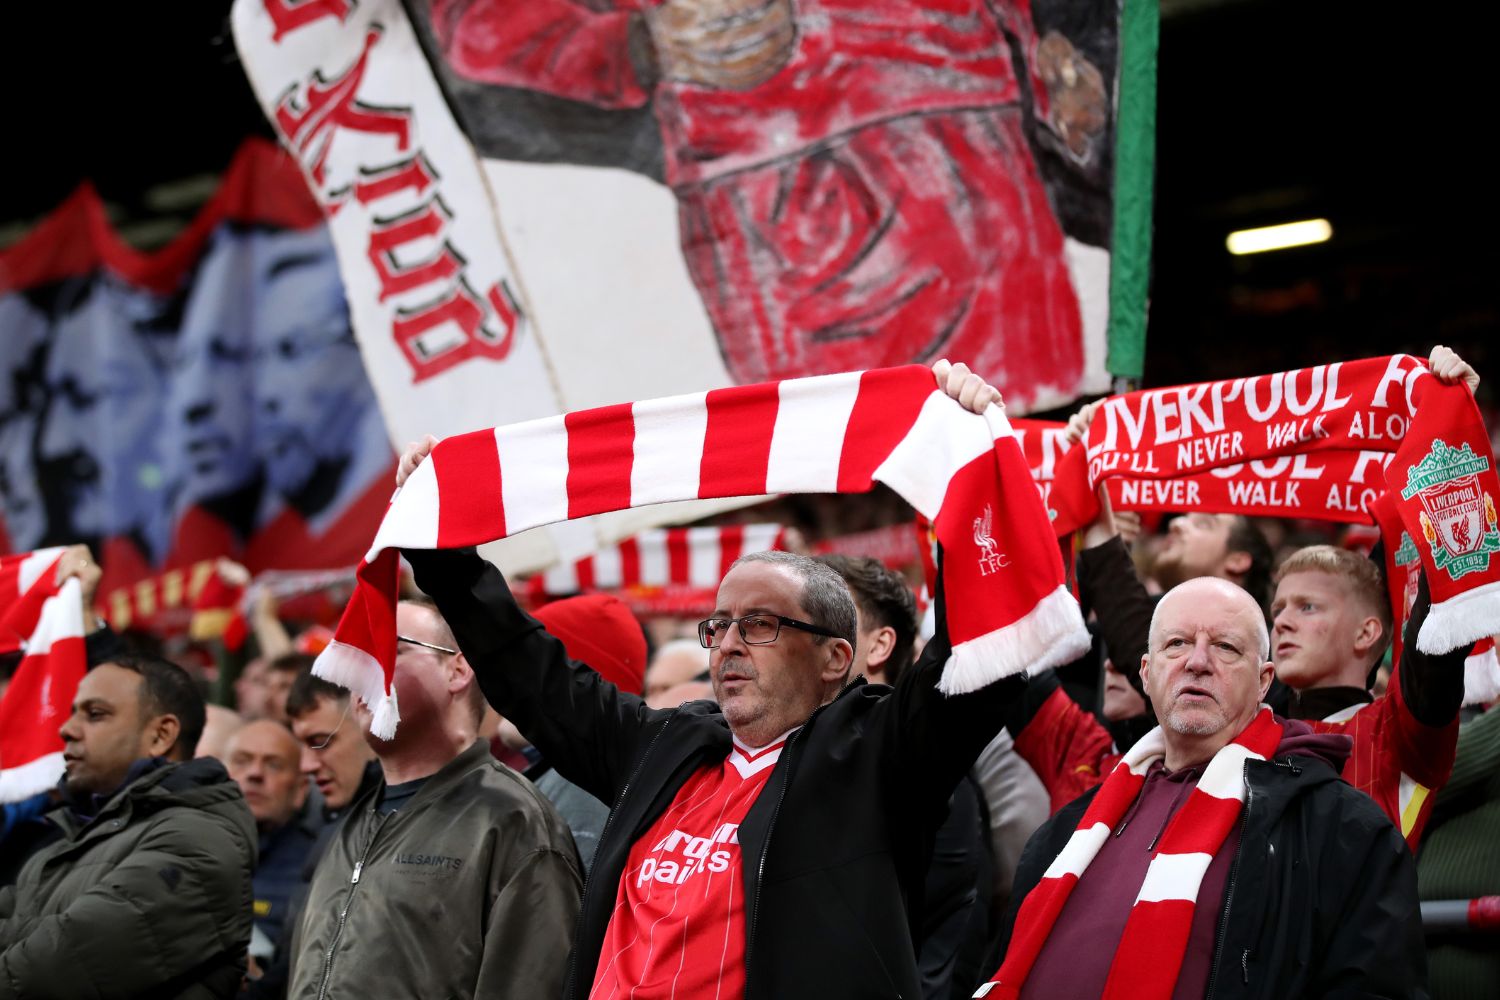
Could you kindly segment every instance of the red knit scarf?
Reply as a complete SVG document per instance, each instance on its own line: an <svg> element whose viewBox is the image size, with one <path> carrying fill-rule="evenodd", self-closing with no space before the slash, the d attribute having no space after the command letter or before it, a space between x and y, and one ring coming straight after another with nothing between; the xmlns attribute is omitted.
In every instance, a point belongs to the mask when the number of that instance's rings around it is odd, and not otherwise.
<svg viewBox="0 0 1500 1000"><path fill-rule="evenodd" d="M1419 359L1399 355L1240 379L1132 393L1107 400L1090 424L1086 449L1072 449L1059 463L1048 501L1058 534L1070 533L1091 521L1098 511L1095 487L1111 479L1111 497L1122 509L1207 511L1369 522L1376 499L1388 496L1429 581L1434 604L1417 640L1422 652L1444 653L1500 631L1500 528L1496 510L1500 487L1486 429L1468 386L1440 384Z"/></svg>
<svg viewBox="0 0 1500 1000"><path fill-rule="evenodd" d="M357 575L358 585L332 642L316 661L315 674L350 688L372 708L371 733L389 739L400 717L392 686L399 548L447 548L480 544L539 525L646 504L783 492L863 492L882 481L934 522L945 553L943 576L953 653L939 685L946 694L969 692L1010 674L1067 662L1082 653L1089 641L1076 605L1063 586L1061 559L1021 451L1001 410L992 406L983 416L969 413L936 387L929 369L908 367L767 383L590 410L449 438L438 445L395 498Z"/></svg>
<svg viewBox="0 0 1500 1000"><path fill-rule="evenodd" d="M55 582L57 564L65 550L54 548L0 558L0 647L10 652L20 648L24 654L0 703L0 802L18 801L54 786L63 772L62 745L58 731L71 710L71 704L86 668L80 583L70 578L60 589Z"/></svg>
<svg viewBox="0 0 1500 1000"><path fill-rule="evenodd" d="M1154 854L1116 950L1103 994L1104 1000L1167 1000L1172 996L1184 957L1202 877L1238 819L1245 797L1244 762L1270 758L1281 740L1283 727L1264 706L1250 724L1210 761L1192 794L1170 821ZM1025 897L1017 913L1013 937L998 973L973 996L1013 1000L1019 993L1074 887L1140 792L1150 765L1165 754L1165 741L1159 726L1137 743L1109 774L1088 806L1076 830L1035 888Z"/></svg>

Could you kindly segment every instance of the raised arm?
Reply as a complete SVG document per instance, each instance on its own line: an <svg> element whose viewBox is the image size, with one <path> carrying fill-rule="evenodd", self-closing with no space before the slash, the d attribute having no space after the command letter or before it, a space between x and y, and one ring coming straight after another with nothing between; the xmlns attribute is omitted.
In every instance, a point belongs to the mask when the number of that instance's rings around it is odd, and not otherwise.
<svg viewBox="0 0 1500 1000"><path fill-rule="evenodd" d="M1139 665L1147 649L1149 625L1155 603L1136 572L1105 486L1101 484L1098 491L1099 514L1083 531L1076 566L1080 603L1095 614L1099 631L1110 659L1138 693L1144 695L1139 675ZM1064 433L1071 446L1081 446L1093 418L1104 401L1100 400L1086 405L1071 417Z"/></svg>
<svg viewBox="0 0 1500 1000"><path fill-rule="evenodd" d="M518 606L501 572L471 549L406 551L402 552L413 568L417 586L437 604L476 675L487 701L503 716L509 718L560 774L606 803L613 803L636 755L644 728L658 723L670 713L652 711L637 695L622 692L587 666L568 659L562 642ZM396 483L399 489L431 452L438 440L430 434L406 447L398 463Z"/></svg>
<svg viewBox="0 0 1500 1000"><path fill-rule="evenodd" d="M436 602L475 673L487 701L503 716L509 719L559 773L603 801L611 804L628 776L644 730L664 713L648 709L642 698L619 690L591 669L568 658L561 642L518 606L501 572L471 549L450 550L408 550L403 553L414 569L416 585Z"/></svg>
<svg viewBox="0 0 1500 1000"><path fill-rule="evenodd" d="M1400 786L1393 807L1400 810L1392 818L1411 844L1417 844L1436 801L1430 793L1446 784L1452 772L1458 740L1458 713L1463 699L1465 658L1469 648L1462 647L1444 655L1428 655L1417 649L1416 637L1430 609L1430 599L1424 574L1406 626L1401 660L1394 668L1387 695L1370 709L1382 712L1384 725L1377 729L1400 770Z"/></svg>
<svg viewBox="0 0 1500 1000"><path fill-rule="evenodd" d="M915 665L901 676L891 695L877 708L884 731L881 743L888 760L884 772L901 795L921 794L928 805L944 806L953 789L1002 727L1004 707L1016 698L1026 685L1022 675L1005 678L969 694L950 696L936 690L951 649L946 629L945 603L940 574L935 603L936 630Z"/></svg>

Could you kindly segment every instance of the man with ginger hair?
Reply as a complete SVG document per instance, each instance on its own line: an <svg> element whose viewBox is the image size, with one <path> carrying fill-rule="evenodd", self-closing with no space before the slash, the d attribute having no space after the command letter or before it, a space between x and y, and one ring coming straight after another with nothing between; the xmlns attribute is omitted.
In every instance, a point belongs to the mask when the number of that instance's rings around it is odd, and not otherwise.
<svg viewBox="0 0 1500 1000"><path fill-rule="evenodd" d="M1347 550L1321 544L1296 551L1280 566L1272 609L1273 653L1278 678L1294 692L1288 715L1308 721L1316 731L1347 733L1355 743L1343 775L1346 780L1375 799L1415 849L1433 806L1433 793L1446 782L1453 766L1464 683L1465 647L1437 657L1417 650L1415 638L1429 610L1430 600L1424 574L1406 629L1406 639L1384 695L1372 697L1369 686L1391 640L1392 615L1379 569L1371 560Z"/></svg>

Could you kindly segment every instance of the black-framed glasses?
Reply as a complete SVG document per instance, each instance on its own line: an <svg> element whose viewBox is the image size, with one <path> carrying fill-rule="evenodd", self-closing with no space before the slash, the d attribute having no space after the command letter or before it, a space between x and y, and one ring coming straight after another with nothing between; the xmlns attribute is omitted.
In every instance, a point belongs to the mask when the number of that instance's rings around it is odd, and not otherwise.
<svg viewBox="0 0 1500 1000"><path fill-rule="evenodd" d="M698 626L698 635L701 646L711 649L717 647L732 625L737 625L742 639L746 644L769 644L777 639L782 627L790 627L813 634L831 637L839 637L836 633L820 626L779 615L767 614L751 614L736 619L713 618L702 621Z"/></svg>
<svg viewBox="0 0 1500 1000"><path fill-rule="evenodd" d="M405 643L451 655L457 655L459 651L454 649L412 638L398 635L397 640L398 643Z"/></svg>

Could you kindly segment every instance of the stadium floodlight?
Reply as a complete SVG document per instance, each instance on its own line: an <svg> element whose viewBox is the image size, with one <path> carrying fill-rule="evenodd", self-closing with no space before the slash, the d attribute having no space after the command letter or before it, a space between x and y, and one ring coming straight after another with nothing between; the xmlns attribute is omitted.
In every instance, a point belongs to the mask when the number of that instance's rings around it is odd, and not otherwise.
<svg viewBox="0 0 1500 1000"><path fill-rule="evenodd" d="M1245 255L1325 242L1331 238L1332 226L1326 219L1319 218L1232 232L1225 241L1230 254Z"/></svg>

